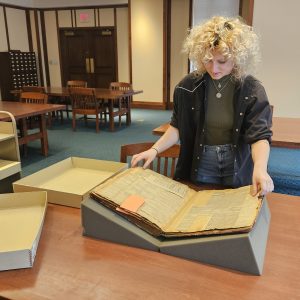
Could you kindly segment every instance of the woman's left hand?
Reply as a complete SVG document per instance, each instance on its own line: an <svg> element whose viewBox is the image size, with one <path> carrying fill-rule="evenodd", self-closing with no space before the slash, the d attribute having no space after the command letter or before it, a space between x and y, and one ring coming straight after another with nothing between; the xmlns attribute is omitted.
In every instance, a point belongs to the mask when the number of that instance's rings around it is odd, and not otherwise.
<svg viewBox="0 0 300 300"><path fill-rule="evenodd" d="M259 168L254 168L252 180L251 195L254 196L258 194L261 196L265 195L268 193L273 191L274 190L274 186L272 178L269 175L266 171Z"/></svg>

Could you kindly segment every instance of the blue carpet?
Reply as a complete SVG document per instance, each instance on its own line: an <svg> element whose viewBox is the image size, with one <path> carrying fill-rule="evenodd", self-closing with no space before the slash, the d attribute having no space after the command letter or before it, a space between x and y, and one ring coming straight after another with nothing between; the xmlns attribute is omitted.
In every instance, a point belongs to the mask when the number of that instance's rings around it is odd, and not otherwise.
<svg viewBox="0 0 300 300"><path fill-rule="evenodd" d="M115 132L110 132L107 126L100 126L100 132L96 133L94 120L89 120L87 128L84 124L83 120L78 120L76 133L72 131L71 120L64 119L64 123L60 125L60 121L53 122L52 128L48 130L49 144L49 154L47 158L40 154L40 142L36 141L29 143L27 157L21 157L23 177L31 174L68 157L75 156L105 160L119 161L120 157L120 145L125 144L147 141L155 141L159 137L152 134L152 130L163 123L170 121L171 111L132 109L132 123L129 127L125 125L125 117L120 128L115 122ZM300 150L296 149L276 148L272 147L271 150L269 164L269 172L274 181L275 187L275 192L296 195L300 195Z"/></svg>
<svg viewBox="0 0 300 300"><path fill-rule="evenodd" d="M108 126L100 125L100 133L95 132L95 120L88 120L88 124L86 127L83 120L77 120L76 132L72 131L71 120L65 118L63 125L58 121L53 122L52 128L48 130L49 148L49 153L47 157L40 155L40 141L33 141L28 144L28 153L27 157L21 157L22 169L22 177L29 175L39 170L71 156L75 156L105 160L120 161L120 145L125 144L148 141L155 141L159 137L152 134L152 130L163 123L170 121L171 111L132 109L132 123L129 127L125 125L125 118L122 118L122 125L119 127L117 122L115 124L115 131L110 133ZM116 121L119 119L115 118Z"/></svg>
<svg viewBox="0 0 300 300"><path fill-rule="evenodd" d="M272 147L271 150L269 162L269 173L272 178L274 182L275 192L293 195L300 195L300 149L292 149Z"/></svg>

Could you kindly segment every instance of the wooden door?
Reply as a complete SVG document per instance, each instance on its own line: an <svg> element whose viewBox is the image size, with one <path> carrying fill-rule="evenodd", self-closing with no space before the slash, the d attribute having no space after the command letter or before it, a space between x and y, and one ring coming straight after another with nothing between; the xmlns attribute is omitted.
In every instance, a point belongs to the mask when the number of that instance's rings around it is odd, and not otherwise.
<svg viewBox="0 0 300 300"><path fill-rule="evenodd" d="M114 28L110 27L99 28L61 29L60 32L60 49L61 53L62 81L65 87L67 80L84 80L88 82L88 87L101 87L108 88L110 82L115 81L117 77L116 66L116 45Z"/></svg>
<svg viewBox="0 0 300 300"><path fill-rule="evenodd" d="M108 89L110 82L116 81L116 57L115 36L114 29L109 27L101 29L95 30L92 33L92 40L91 38L93 52L91 55L93 58L91 68L93 75L94 85L97 87L104 87Z"/></svg>

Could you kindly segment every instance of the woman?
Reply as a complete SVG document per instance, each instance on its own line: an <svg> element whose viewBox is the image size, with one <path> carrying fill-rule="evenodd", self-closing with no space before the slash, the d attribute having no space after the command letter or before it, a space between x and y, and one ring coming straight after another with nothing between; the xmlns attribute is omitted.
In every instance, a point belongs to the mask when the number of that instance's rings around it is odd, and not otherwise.
<svg viewBox="0 0 300 300"><path fill-rule="evenodd" d="M270 149L272 112L264 89L260 82L249 74L251 69L255 66L259 56L258 38L251 28L238 18L214 17L204 23L193 28L185 41L184 48L196 68L195 72L187 75L176 87L174 93L174 108L170 126L163 136L157 141L151 149L133 156L131 163L133 167L137 165L138 161L145 159L144 169L161 152L180 141L181 148L175 174L175 180L188 180L199 184L203 183L218 184L229 187L238 187L252 184L251 195L263 195L274 190L273 182L267 171L267 166Z"/></svg>

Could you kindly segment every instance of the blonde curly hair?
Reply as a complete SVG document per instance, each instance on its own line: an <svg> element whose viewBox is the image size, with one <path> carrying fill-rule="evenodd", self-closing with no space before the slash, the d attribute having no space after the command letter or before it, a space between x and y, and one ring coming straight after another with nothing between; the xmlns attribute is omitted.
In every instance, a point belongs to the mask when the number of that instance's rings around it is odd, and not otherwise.
<svg viewBox="0 0 300 300"><path fill-rule="evenodd" d="M258 61L260 60L259 41L257 34L254 32L252 27L247 25L239 17L231 18L219 16L215 16L210 19L190 29L183 46L183 51L186 52L196 68L196 73L200 75L206 72L204 65L206 62L212 59L212 53L215 49L227 59L232 58L234 63L232 74L236 79L240 79L246 75L254 72Z"/></svg>

